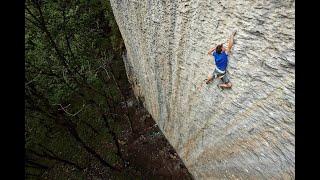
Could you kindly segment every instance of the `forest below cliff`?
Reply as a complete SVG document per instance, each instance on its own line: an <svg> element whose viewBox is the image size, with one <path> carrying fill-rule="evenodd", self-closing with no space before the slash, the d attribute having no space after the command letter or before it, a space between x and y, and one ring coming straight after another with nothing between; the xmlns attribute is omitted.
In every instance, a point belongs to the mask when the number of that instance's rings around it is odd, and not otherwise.
<svg viewBox="0 0 320 180"><path fill-rule="evenodd" d="M25 151L25 171L26 179L97 179L135 177L154 177L158 176L190 178L190 175L173 149L164 137L151 117L134 97L130 86L128 82L122 58L125 47L113 15L109 1L105 0L81 1L26 1L25 8Z"/></svg>

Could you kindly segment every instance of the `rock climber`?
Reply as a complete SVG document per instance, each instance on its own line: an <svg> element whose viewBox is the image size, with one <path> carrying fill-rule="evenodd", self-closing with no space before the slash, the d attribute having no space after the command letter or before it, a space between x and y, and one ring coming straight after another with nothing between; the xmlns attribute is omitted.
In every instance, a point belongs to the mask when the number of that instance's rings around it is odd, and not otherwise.
<svg viewBox="0 0 320 180"><path fill-rule="evenodd" d="M208 51L208 55L212 55L214 58L216 67L215 68L213 72L209 74L207 81L206 79L206 84L208 84L214 80L215 78L219 78L224 82L218 85L219 88L231 88L232 85L226 73L228 62L228 55L230 54L232 46L233 46L234 38L236 31L234 31L230 37L228 41L228 44L226 49L225 47L224 49L223 44L219 44L219 45L213 48L212 48Z"/></svg>

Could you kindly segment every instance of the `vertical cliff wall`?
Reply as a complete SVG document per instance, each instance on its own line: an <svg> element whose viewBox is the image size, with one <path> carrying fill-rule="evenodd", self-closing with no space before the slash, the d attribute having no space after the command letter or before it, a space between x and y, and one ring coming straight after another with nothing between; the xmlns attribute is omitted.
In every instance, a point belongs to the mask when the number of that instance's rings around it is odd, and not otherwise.
<svg viewBox="0 0 320 180"><path fill-rule="evenodd" d="M293 179L295 174L295 123L294 81L295 75L295 38L294 33L295 23L294 0L277 1L273 0L193 0L111 0L112 8L127 49L127 54L124 59L128 76L134 88L136 96L140 98L167 138L176 150L195 179ZM228 73L233 86L230 90L220 91L217 87L218 79L209 85L204 85L204 80L209 72L214 69L213 58L207 55L207 51L219 43L224 43L233 30L238 31L235 37L235 43L229 58Z"/></svg>

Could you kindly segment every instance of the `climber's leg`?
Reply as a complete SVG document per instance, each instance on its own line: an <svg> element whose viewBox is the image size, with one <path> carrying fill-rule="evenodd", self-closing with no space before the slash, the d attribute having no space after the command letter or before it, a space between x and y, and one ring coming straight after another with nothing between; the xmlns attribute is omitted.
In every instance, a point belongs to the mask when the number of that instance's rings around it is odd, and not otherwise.
<svg viewBox="0 0 320 180"><path fill-rule="evenodd" d="M213 74L211 72L208 76L208 78L206 80L206 84L209 84L213 79Z"/></svg>
<svg viewBox="0 0 320 180"><path fill-rule="evenodd" d="M214 73L210 73L208 76L208 78L206 80L206 84L208 84L212 82L214 77Z"/></svg>
<svg viewBox="0 0 320 180"><path fill-rule="evenodd" d="M231 88L232 86L231 82L229 82L227 83L219 84L220 87L225 88Z"/></svg>
<svg viewBox="0 0 320 180"><path fill-rule="evenodd" d="M225 88L231 88L232 86L232 84L229 79L227 75L228 74L224 74L224 76L220 79L224 82L221 84L219 84L220 87Z"/></svg>
<svg viewBox="0 0 320 180"><path fill-rule="evenodd" d="M206 84L208 84L214 80L217 76L217 72L218 73L215 69L213 72L208 75L208 79L206 79Z"/></svg>

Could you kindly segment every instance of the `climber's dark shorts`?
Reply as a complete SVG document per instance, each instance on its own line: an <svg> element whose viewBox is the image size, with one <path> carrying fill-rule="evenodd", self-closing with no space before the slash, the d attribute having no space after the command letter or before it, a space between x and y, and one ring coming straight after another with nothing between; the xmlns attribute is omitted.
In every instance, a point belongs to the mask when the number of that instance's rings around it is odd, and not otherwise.
<svg viewBox="0 0 320 180"><path fill-rule="evenodd" d="M229 83L230 81L226 73L227 72L222 73L215 69L212 73L212 75L213 79L218 78L222 76L224 76L220 79L224 82L222 83Z"/></svg>

